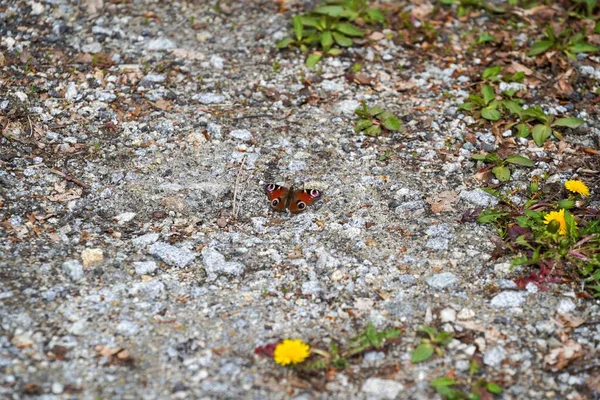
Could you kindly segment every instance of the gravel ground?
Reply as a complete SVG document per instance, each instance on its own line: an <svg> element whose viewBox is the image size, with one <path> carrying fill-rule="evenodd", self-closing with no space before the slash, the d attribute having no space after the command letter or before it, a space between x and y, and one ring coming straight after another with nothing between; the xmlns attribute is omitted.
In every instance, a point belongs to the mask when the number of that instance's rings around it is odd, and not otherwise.
<svg viewBox="0 0 600 400"><path fill-rule="evenodd" d="M0 110L5 126L0 143L0 392L2 398L162 399L169 398L310 399L435 398L428 381L450 371L465 376L471 357L481 358L486 378L503 386L503 398L593 398L586 381L595 378L600 337L598 300L579 299L577 283L554 284L546 291L531 283L525 291L517 290L509 258L493 259L495 232L488 226L459 222L465 211L497 201L479 188L471 152L493 149L495 135L455 109L468 95L471 76L461 73L482 60L440 56L420 59L386 35L319 64L316 71L305 69L299 53L275 51L273 43L287 34L289 16L270 1L203 2L113 1L94 16L76 1L0 1L0 66ZM300 376L254 354L254 348L287 336L325 345L334 339L346 343L370 321L378 328L401 327L404 331L399 344L365 354L346 369L326 378ZM324 191L324 202L299 215L275 214L269 208L263 184L289 182ZM382 106L402 117L406 129L374 139L353 133L353 113L360 101ZM415 329L427 324L456 334L444 355L419 365L410 364L410 353L419 341ZM526 147L521 151L536 159L536 170L558 183L572 176L574 168L565 166L573 153ZM568 141L596 149L599 123L587 109L571 105L587 123ZM344 77L356 59L363 60L364 72L375 79L376 85L357 85ZM559 369L548 358L562 358L567 346L583 357ZM560 312L589 322L572 330L556 321ZM520 169L509 185L523 187L535 171ZM600 78L600 69L580 60L590 80ZM442 212L433 213L431 203L446 198ZM442 45L457 45L460 36L453 35ZM547 99L548 110L560 104ZM380 160L387 149L392 156Z"/></svg>

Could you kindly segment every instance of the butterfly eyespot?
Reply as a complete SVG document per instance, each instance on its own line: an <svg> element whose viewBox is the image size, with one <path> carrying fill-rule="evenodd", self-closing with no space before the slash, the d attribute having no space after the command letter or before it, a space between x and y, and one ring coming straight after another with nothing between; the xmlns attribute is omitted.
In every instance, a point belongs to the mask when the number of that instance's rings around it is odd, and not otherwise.
<svg viewBox="0 0 600 400"><path fill-rule="evenodd" d="M275 185L273 184L266 184L268 185L264 185L266 186L264 187L266 191L270 192L274 191L275 187Z"/></svg>
<svg viewBox="0 0 600 400"><path fill-rule="evenodd" d="M306 208L306 204L304 202L300 201L297 204L298 209L302 210Z"/></svg>
<svg viewBox="0 0 600 400"><path fill-rule="evenodd" d="M309 195L310 193L311 197L314 197L315 198L320 196L320 192L318 190L314 189L311 190L310 189Z"/></svg>
<svg viewBox="0 0 600 400"><path fill-rule="evenodd" d="M274 199L273 201L272 199L271 205L274 207L276 207L279 203L280 202L279 199Z"/></svg>

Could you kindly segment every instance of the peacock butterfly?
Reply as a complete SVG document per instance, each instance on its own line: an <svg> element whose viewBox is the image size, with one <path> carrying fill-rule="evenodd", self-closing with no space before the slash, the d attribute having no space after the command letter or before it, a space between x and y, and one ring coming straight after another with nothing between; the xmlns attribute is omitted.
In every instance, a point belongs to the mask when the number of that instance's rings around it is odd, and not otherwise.
<svg viewBox="0 0 600 400"><path fill-rule="evenodd" d="M295 189L293 186L289 188L275 184L266 184L264 189L270 202L270 206L272 210L283 212L287 209L293 214L297 214L303 212L316 201L321 198L322 192L315 189Z"/></svg>

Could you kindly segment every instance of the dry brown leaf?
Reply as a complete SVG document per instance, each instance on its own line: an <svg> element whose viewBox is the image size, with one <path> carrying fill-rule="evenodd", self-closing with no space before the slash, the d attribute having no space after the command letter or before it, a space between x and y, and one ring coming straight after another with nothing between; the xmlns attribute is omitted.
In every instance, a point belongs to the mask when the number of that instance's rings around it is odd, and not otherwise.
<svg viewBox="0 0 600 400"><path fill-rule="evenodd" d="M407 91L412 89L416 87L416 83L413 81L397 81L396 85L396 89L399 91Z"/></svg>
<svg viewBox="0 0 600 400"><path fill-rule="evenodd" d="M80 198L82 194L83 190L81 187L75 187L63 192L59 192L56 194L48 196L49 201L61 202L65 202Z"/></svg>
<svg viewBox="0 0 600 400"><path fill-rule="evenodd" d="M373 78L363 72L360 72L353 76L353 81L359 84L364 85L371 85L373 81Z"/></svg>
<svg viewBox="0 0 600 400"><path fill-rule="evenodd" d="M434 8L432 4L428 1L422 2L424 1L417 1L418 4L414 6L412 10L411 11L411 16L417 19L421 20L432 12L433 8ZM413 0L413 4L415 3Z"/></svg>
<svg viewBox="0 0 600 400"><path fill-rule="evenodd" d="M458 196L457 192L453 191L444 191L425 200L431 207L431 211L434 213L439 213L443 212L452 211L453 209L452 205L458 201Z"/></svg>
<svg viewBox="0 0 600 400"><path fill-rule="evenodd" d="M375 41L379 41L385 38L385 36L383 33L376 31L367 37L370 38L368 39Z"/></svg>
<svg viewBox="0 0 600 400"><path fill-rule="evenodd" d="M554 86L557 91L557 94L561 97L565 98L570 96L573 94L574 90L573 86L570 83L570 82L565 79L560 79Z"/></svg>
<svg viewBox="0 0 600 400"><path fill-rule="evenodd" d="M88 15L96 15L102 9L104 4L103 0L85 0L84 5L85 3L86 10Z"/></svg>
<svg viewBox="0 0 600 400"><path fill-rule="evenodd" d="M162 110L167 111L171 110L173 107L171 102L167 100L163 99L158 99L153 103L155 107L156 107Z"/></svg>
<svg viewBox="0 0 600 400"><path fill-rule="evenodd" d="M569 339L559 347L552 349L544 358L544 363L546 367L555 372L563 369L573 361L583 356L583 349L581 345L573 339Z"/></svg>
<svg viewBox="0 0 600 400"><path fill-rule="evenodd" d="M486 182L490 180L491 178L491 171L489 170L483 170L473 175L473 178L479 181Z"/></svg>
<svg viewBox="0 0 600 400"><path fill-rule="evenodd" d="M585 381L588 388L597 394L600 394L600 374L595 376L591 376Z"/></svg>
<svg viewBox="0 0 600 400"><path fill-rule="evenodd" d="M534 71L527 67L519 63L514 62L506 68L507 72L511 73L522 72L527 76L528 76L532 75Z"/></svg>
<svg viewBox="0 0 600 400"><path fill-rule="evenodd" d="M560 327L565 327L576 328L580 326L586 322L585 320L579 317L573 316L575 315L567 314L557 313L556 318L552 320Z"/></svg>

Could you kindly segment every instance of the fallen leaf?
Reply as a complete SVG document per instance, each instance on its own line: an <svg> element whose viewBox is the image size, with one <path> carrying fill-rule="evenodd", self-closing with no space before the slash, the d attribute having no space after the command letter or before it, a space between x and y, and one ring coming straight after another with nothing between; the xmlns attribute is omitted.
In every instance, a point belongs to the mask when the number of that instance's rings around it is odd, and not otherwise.
<svg viewBox="0 0 600 400"><path fill-rule="evenodd" d="M171 102L167 100L163 99L158 99L153 103L155 107L156 107L164 111L168 111L172 109L173 107Z"/></svg>
<svg viewBox="0 0 600 400"><path fill-rule="evenodd" d="M579 317L574 316L570 314L557 313L556 319L552 320L560 327L565 327L576 328L580 326L586 322L585 320Z"/></svg>
<svg viewBox="0 0 600 400"><path fill-rule="evenodd" d="M83 190L81 187L75 187L63 192L59 192L56 194L48 196L49 201L59 202L63 202L70 201L75 199L82 198L81 197Z"/></svg>
<svg viewBox="0 0 600 400"><path fill-rule="evenodd" d="M411 16L419 20L421 20L425 17L431 13L434 7L431 3L427 1L428 2L421 2L417 5L412 8L411 12Z"/></svg>
<svg viewBox="0 0 600 400"><path fill-rule="evenodd" d="M552 349L544 358L544 363L546 367L555 372L563 369L573 361L583 356L583 350L581 344L572 339L571 338L559 347Z"/></svg>
<svg viewBox="0 0 600 400"><path fill-rule="evenodd" d="M453 191L444 191L425 200L431 207L431 211L434 213L439 213L443 212L452 211L453 209L452 205L458 201L458 196L457 192Z"/></svg>

